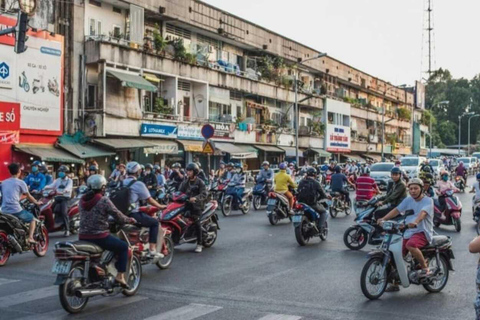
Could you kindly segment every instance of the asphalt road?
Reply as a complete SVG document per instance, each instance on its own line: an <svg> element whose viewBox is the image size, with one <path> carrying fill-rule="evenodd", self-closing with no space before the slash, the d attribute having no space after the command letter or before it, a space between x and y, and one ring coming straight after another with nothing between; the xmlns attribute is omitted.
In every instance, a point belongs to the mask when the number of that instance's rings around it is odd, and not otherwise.
<svg viewBox="0 0 480 320"><path fill-rule="evenodd" d="M55 278L50 272L53 261L52 249L55 242L65 238L52 234L50 251L45 258L37 258L31 253L13 256L5 267L0 269L0 319L160 319L164 320L215 319L289 320L300 319L390 319L474 319L473 302L475 295L475 280L478 257L468 252L468 244L476 235L471 210L471 194L461 194L460 198L464 206L462 233L456 233L451 226L437 229L437 233L453 236L455 257L454 264L456 272L452 273L444 292L429 295L422 287L413 286L396 293L387 293L378 301L368 301L363 295L360 288L360 275L369 246L358 252L349 251L342 242L343 232L353 222L353 217L340 213L337 219L330 219L330 232L327 241L314 240L307 247L299 247L295 239L292 224L286 220L275 226L270 225L264 211L252 211L246 216L238 212L227 218L221 216L219 238L213 247L200 254L193 253L194 245L183 245L176 248L174 261L170 269L161 271L154 266L144 266L142 284L137 296L129 298L120 296L106 298L98 297L91 300L82 314L70 316L61 308L56 287L52 285Z"/></svg>

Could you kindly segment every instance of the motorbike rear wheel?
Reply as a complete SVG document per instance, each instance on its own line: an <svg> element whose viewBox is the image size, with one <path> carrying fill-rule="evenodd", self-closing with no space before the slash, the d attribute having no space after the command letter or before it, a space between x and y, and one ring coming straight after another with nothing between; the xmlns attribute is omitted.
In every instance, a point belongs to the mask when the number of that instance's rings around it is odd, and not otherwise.
<svg viewBox="0 0 480 320"><path fill-rule="evenodd" d="M322 233L321 232L319 236L322 241L325 241L327 239L328 235L328 223L329 222L325 221L323 232Z"/></svg>
<svg viewBox="0 0 480 320"><path fill-rule="evenodd" d="M423 284L423 287L429 292L433 293L437 293L443 290L446 285L448 281L449 275L449 271L447 262L445 257L440 256L440 266L438 266L435 258L431 259L428 264L430 270L433 271L439 267L440 271L436 278L435 282L427 284Z"/></svg>
<svg viewBox="0 0 480 320"><path fill-rule="evenodd" d="M456 231L459 232L461 231L461 222L460 218L458 219L453 219L453 223Z"/></svg>
<svg viewBox="0 0 480 320"><path fill-rule="evenodd" d="M232 196L225 196L223 200L222 207L221 206L222 214L226 217L228 217L230 214L232 210L232 204L233 200Z"/></svg>
<svg viewBox="0 0 480 320"><path fill-rule="evenodd" d="M217 225L212 221L210 221L210 226L208 232L213 232L213 237L209 239L203 239L203 245L205 248L209 248L213 246L213 245L216 241L218 236L218 232Z"/></svg>
<svg viewBox="0 0 480 320"><path fill-rule="evenodd" d="M366 246L368 239L368 235L366 231L360 227L359 226L355 226L349 228L345 231L343 239L345 244L349 249L354 250L359 250Z"/></svg>
<svg viewBox="0 0 480 320"><path fill-rule="evenodd" d="M261 196L257 195L256 194L253 198L253 206L255 210L259 210L261 208L262 198Z"/></svg>
<svg viewBox="0 0 480 320"><path fill-rule="evenodd" d="M122 294L126 296L134 296L137 292L140 286L142 278L142 268L141 263L137 256L133 255L133 258L130 266L130 270L129 275L127 281L126 281L130 288L131 289L126 289L122 291Z"/></svg>
<svg viewBox="0 0 480 320"><path fill-rule="evenodd" d="M72 314L75 314L80 312L84 309L88 302L89 298L79 298L75 296L74 290L81 287L81 281L84 271L84 265L80 262L75 262L72 266L67 278L65 282L59 286L59 296L61 304L65 311Z"/></svg>
<svg viewBox="0 0 480 320"><path fill-rule="evenodd" d="M36 242L37 241L33 250L35 255L38 257L44 257L46 254L48 250L49 241L49 237L47 229L45 226L41 226L41 234L37 234L35 238Z"/></svg>
<svg viewBox="0 0 480 320"><path fill-rule="evenodd" d="M310 238L306 236L308 220L304 215L302 218L302 219L301 223L295 227L295 236L297 241L300 246L304 246L307 245L310 239Z"/></svg>
<svg viewBox="0 0 480 320"><path fill-rule="evenodd" d="M244 215L249 213L251 205L251 201L250 197L247 197L245 200L244 204L242 205L240 209Z"/></svg>
<svg viewBox="0 0 480 320"><path fill-rule="evenodd" d="M338 212L336 208L337 206L337 200L333 199L335 200L332 200L332 204L333 205L329 206L329 211L330 215L332 218L336 218L338 214Z"/></svg>
<svg viewBox="0 0 480 320"><path fill-rule="evenodd" d="M382 274L381 274L383 259L379 257L374 257L367 261L362 271L361 276L361 286L362 292L368 299L373 300L377 299L381 297L385 291L387 284L387 272L386 268ZM374 286L371 289L370 286Z"/></svg>
<svg viewBox="0 0 480 320"><path fill-rule="evenodd" d="M0 267L4 266L7 262L8 261L11 254L11 250L9 246L8 245L8 235L6 231L0 229Z"/></svg>
<svg viewBox="0 0 480 320"><path fill-rule="evenodd" d="M276 207L268 216L269 221L271 225L276 225L279 221L279 219L276 213Z"/></svg>
<svg viewBox="0 0 480 320"><path fill-rule="evenodd" d="M170 234L164 238L166 251L168 251L168 253L164 251L160 252L164 254L164 258L161 259L156 263L157 267L163 270L169 268L173 260L174 252L174 244Z"/></svg>

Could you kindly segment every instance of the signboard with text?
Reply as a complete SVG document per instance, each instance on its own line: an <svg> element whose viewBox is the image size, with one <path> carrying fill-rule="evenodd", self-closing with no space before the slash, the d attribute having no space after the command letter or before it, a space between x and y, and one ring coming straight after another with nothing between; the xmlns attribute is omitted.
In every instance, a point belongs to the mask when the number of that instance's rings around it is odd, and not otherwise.
<svg viewBox="0 0 480 320"><path fill-rule="evenodd" d="M19 143L20 115L20 104L16 103L0 102L0 144L14 144Z"/></svg>
<svg viewBox="0 0 480 320"><path fill-rule="evenodd" d="M223 140L234 140L234 135L236 124L232 123L210 123L210 124L214 129L214 134L212 138L212 139Z"/></svg>
<svg viewBox="0 0 480 320"><path fill-rule="evenodd" d="M143 123L141 126L140 136L153 137L177 138L177 127L176 125L164 124L149 124Z"/></svg>
<svg viewBox="0 0 480 320"><path fill-rule="evenodd" d="M326 99L324 120L326 120L325 145L325 151L337 153L347 153L351 151L351 139L350 116L350 104L331 99Z"/></svg>
<svg viewBox="0 0 480 320"><path fill-rule="evenodd" d="M205 139L202 136L201 131L201 127L193 125L178 125L178 133L177 135L178 139L193 140L201 140Z"/></svg>

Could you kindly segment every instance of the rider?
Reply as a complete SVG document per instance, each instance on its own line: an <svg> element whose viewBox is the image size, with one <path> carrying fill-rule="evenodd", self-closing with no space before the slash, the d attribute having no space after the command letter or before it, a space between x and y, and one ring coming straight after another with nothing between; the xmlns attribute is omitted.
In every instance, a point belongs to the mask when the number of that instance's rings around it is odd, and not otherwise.
<svg viewBox="0 0 480 320"><path fill-rule="evenodd" d="M295 179L296 171L294 163L289 163L288 167L290 171L290 176L291 174L292 179Z"/></svg>
<svg viewBox="0 0 480 320"><path fill-rule="evenodd" d="M152 197L155 197L157 193L157 178L153 170L153 165L149 163L145 165L145 174L142 180L142 182L146 185L149 192Z"/></svg>
<svg viewBox="0 0 480 320"><path fill-rule="evenodd" d="M321 166L320 171L321 172L326 172L328 169L328 161L324 161L324 164ZM317 170L318 172L318 169Z"/></svg>
<svg viewBox="0 0 480 320"><path fill-rule="evenodd" d="M187 204L187 208L190 212L191 216L194 220L194 224L196 229L197 239L197 245L194 252L201 253L203 248L202 243L202 234L201 219L202 213L205 207L205 201L207 197L207 193L205 184L203 180L198 177L200 169L196 163L189 163L186 168L186 173L187 177L179 187L179 191L186 194L188 196L189 200Z"/></svg>
<svg viewBox="0 0 480 320"><path fill-rule="evenodd" d="M395 167L399 168L401 171L401 176L403 180L407 183L408 183L409 179L408 173L407 175L406 172L400 168L401 166L401 162L402 161L398 160L396 161L395 162Z"/></svg>
<svg viewBox="0 0 480 320"><path fill-rule="evenodd" d="M62 218L65 230L64 235L66 237L70 236L69 227L68 202L71 198L73 186L73 181L68 176L69 170L69 166L63 165L58 168L57 173L58 178L50 185L46 186L56 192L55 202L55 211L60 214Z"/></svg>
<svg viewBox="0 0 480 320"><path fill-rule="evenodd" d="M235 186L235 190L233 194L234 196L237 200L239 205L243 205L242 196L245 189L246 179L246 175L243 171L242 165L240 163L236 163L235 166L235 173L229 183Z"/></svg>
<svg viewBox="0 0 480 320"><path fill-rule="evenodd" d="M429 162L428 160L424 160L420 167L420 172L425 174L426 173L434 173L433 168Z"/></svg>
<svg viewBox="0 0 480 320"><path fill-rule="evenodd" d="M165 176L163 175L161 171L161 167L159 165L155 165L153 168L157 179L157 188L164 188L165 182Z"/></svg>
<svg viewBox="0 0 480 320"><path fill-rule="evenodd" d="M141 225L149 228L149 253L152 258L163 258L163 255L156 251L158 233L159 231L159 221L156 219L151 217L145 213L139 211L139 201L145 201L149 204L159 209L163 209L167 207L160 204L153 199L149 191L144 183L138 180L141 167L137 162L129 162L126 167L128 176L123 182L123 185L130 187L130 196L129 203L134 207L129 216L133 218Z"/></svg>
<svg viewBox="0 0 480 320"><path fill-rule="evenodd" d="M437 188L436 193L438 196L438 200L442 211L445 207L446 203L445 199L446 195L442 194L446 191L449 190L453 190L457 193L459 191L449 179L449 175L447 171L443 170L440 173L440 179L437 184Z"/></svg>
<svg viewBox="0 0 480 320"><path fill-rule="evenodd" d="M38 202L29 192L25 182L19 179L22 173L22 169L18 163L11 163L8 167L11 177L2 182L2 197L1 210L2 214L9 214L14 216L26 223L30 223L29 228L29 232L28 243L35 243L33 237L36 226L36 221L32 213L22 208L20 204L21 197L25 195L29 201L39 206L43 203Z"/></svg>
<svg viewBox="0 0 480 320"><path fill-rule="evenodd" d="M45 185L49 185L49 184L53 183L53 179L52 175L48 172L48 170L46 166L42 164L39 169L42 174L44 174L46 180Z"/></svg>
<svg viewBox="0 0 480 320"><path fill-rule="evenodd" d="M347 183L351 185L355 188L355 185L347 179L347 178L342 172L341 174L341 169L338 165L335 169L335 173L331 177L331 181L330 183L332 192L338 192L344 195L346 203L350 205L351 203L349 193L344 187L344 183Z"/></svg>
<svg viewBox="0 0 480 320"><path fill-rule="evenodd" d="M422 253L421 248L425 247L432 241L433 233L433 222L434 210L433 199L425 196L423 190L423 183L419 178L414 178L409 182L408 186L410 197L405 198L397 207L392 210L383 218L379 219L378 223L383 226L383 222L391 219L403 212L410 210L414 210L414 215L408 216L405 221L408 228L404 233L403 238L403 254L406 255L408 250L418 263L419 262L422 269L418 273L420 277L430 276L430 271Z"/></svg>
<svg viewBox="0 0 480 320"><path fill-rule="evenodd" d="M432 186L434 181L434 178L432 174L428 173L421 179L424 184L424 188L423 188L425 195L431 198L432 198L435 196L435 192Z"/></svg>
<svg viewBox="0 0 480 320"><path fill-rule="evenodd" d="M88 178L93 175L99 174L98 173L98 168L97 166L92 164L92 165L89 166L88 170L88 174L85 174L83 178L84 179L83 184L87 185Z"/></svg>
<svg viewBox="0 0 480 320"><path fill-rule="evenodd" d="M289 202L289 206L290 214L292 214L292 208L294 203L294 199L293 194L289 191L289 187L297 188L297 185L286 171L287 167L285 163L280 163L279 166L280 171L274 176L275 187L274 192L280 193L284 195L288 198Z"/></svg>
<svg viewBox="0 0 480 320"><path fill-rule="evenodd" d="M220 179L223 175L226 170L225 168L225 164L222 160L220 163L220 168L216 171L215 176L218 179Z"/></svg>
<svg viewBox="0 0 480 320"><path fill-rule="evenodd" d="M460 161L458 165L458 166L455 171L456 171L456 176L460 176L462 180L464 185L466 184L467 170L464 165L463 161Z"/></svg>
<svg viewBox="0 0 480 320"><path fill-rule="evenodd" d="M477 181L473 183L472 188L470 192L471 193L475 193L475 194L472 200L472 203L475 203L480 200L480 174L479 172L476 176Z"/></svg>
<svg viewBox="0 0 480 320"><path fill-rule="evenodd" d="M198 166L199 170L198 174L195 175L200 179L206 184L210 183L209 182L209 179L207 175L206 175L204 171L201 167L200 161L199 163L198 161L194 163Z"/></svg>
<svg viewBox="0 0 480 320"><path fill-rule="evenodd" d="M181 166L179 162L175 163L170 167L172 168L172 172L169 177L168 180L173 181L172 185L175 187L176 191L180 185L184 180L185 176L185 172L181 169Z"/></svg>
<svg viewBox="0 0 480 320"><path fill-rule="evenodd" d="M362 167L360 171L361 176L357 178L356 185L356 201L368 201L373 198L374 194L380 194L380 191L374 179L370 175L370 169L367 167Z"/></svg>
<svg viewBox="0 0 480 320"><path fill-rule="evenodd" d="M101 175L95 174L88 177L87 184L89 190L81 199L79 205L80 219L79 240L91 242L106 250L112 251L118 258L116 266L118 272L115 280L123 287L128 288L124 275L127 269L128 257L128 244L117 237L110 235L108 218L110 216L114 217L116 221L123 224L128 223L132 224L136 223L135 219L127 217L118 210L108 197L104 196L107 180Z"/></svg>
<svg viewBox="0 0 480 320"><path fill-rule="evenodd" d="M226 170L223 174L221 178L222 181L230 180L234 177L233 176L235 173L233 169L234 168L234 164L231 162L229 162L226 166Z"/></svg>
<svg viewBox="0 0 480 320"><path fill-rule="evenodd" d="M257 176L257 182L258 184L258 180L263 179L263 180L265 184L265 190L268 192L271 188L274 176L274 173L272 169L270 169L270 164L267 160L262 163L262 168Z"/></svg>
<svg viewBox="0 0 480 320"><path fill-rule="evenodd" d="M32 164L31 168L31 172L24 180L28 187L31 194L37 194L41 193L41 192L46 185L46 179L44 175L40 171L42 164L40 161L34 161Z"/></svg>
<svg viewBox="0 0 480 320"><path fill-rule="evenodd" d="M301 180L298 186L298 201L305 203L317 212L320 216L319 225L321 234L323 230L327 217L327 212L323 205L317 202L320 200L327 198L331 199L331 196L327 195L324 190L316 179L317 172L315 168L309 167L307 170L307 177Z"/></svg>
<svg viewBox="0 0 480 320"><path fill-rule="evenodd" d="M397 167L393 167L391 170L391 177L393 182L388 184L387 193L386 195L380 198L376 205L378 206L388 205L388 207L384 209L380 209L375 212L375 217L377 220L381 218L391 211L393 207L395 207L407 196L405 183L401 180L401 170Z"/></svg>

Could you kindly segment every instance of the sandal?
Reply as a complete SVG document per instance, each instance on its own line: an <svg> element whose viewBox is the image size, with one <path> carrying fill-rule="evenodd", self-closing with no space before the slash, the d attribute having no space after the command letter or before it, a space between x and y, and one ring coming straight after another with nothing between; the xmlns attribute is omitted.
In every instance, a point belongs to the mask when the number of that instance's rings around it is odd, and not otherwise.
<svg viewBox="0 0 480 320"><path fill-rule="evenodd" d="M27 239L28 243L33 245L37 244L37 241L28 239L28 241Z"/></svg>
<svg viewBox="0 0 480 320"><path fill-rule="evenodd" d="M427 277L431 275L432 273L429 268L425 269L421 269L421 270L417 272L417 275L420 277Z"/></svg>
<svg viewBox="0 0 480 320"><path fill-rule="evenodd" d="M115 279L115 282L120 285L123 289L129 290L130 288L128 284L126 282L118 280L119 279Z"/></svg>

